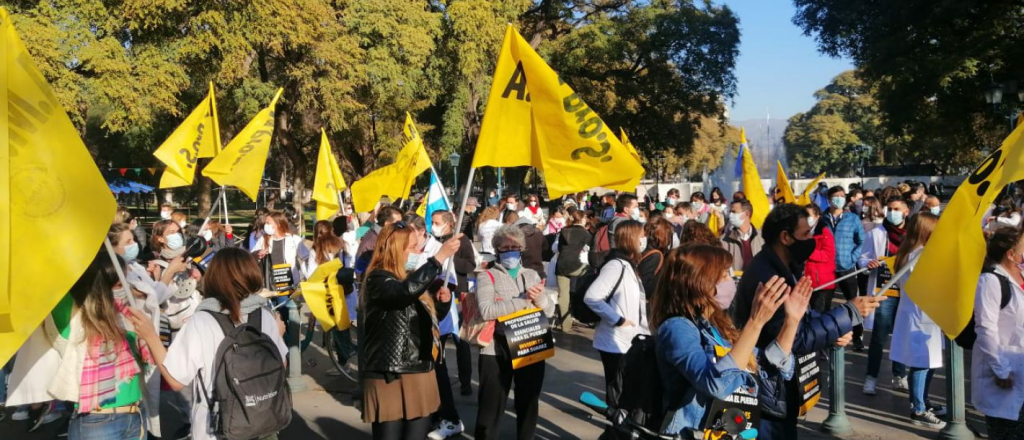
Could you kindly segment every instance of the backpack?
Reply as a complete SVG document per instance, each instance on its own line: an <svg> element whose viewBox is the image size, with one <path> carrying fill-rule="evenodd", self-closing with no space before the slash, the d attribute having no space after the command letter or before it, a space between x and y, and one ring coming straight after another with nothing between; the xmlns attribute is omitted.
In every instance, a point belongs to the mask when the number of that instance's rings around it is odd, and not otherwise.
<svg viewBox="0 0 1024 440"><path fill-rule="evenodd" d="M636 335L633 340L630 347L624 357L624 366L622 389L618 404L620 413L619 417L626 417L619 424L626 423L632 428L656 433L660 432L665 412L662 407L663 389L660 373L658 369L655 347L655 337L651 335Z"/></svg>
<svg viewBox="0 0 1024 440"><path fill-rule="evenodd" d="M955 342L963 348L968 350L972 349L976 341L977 337L974 314L972 314L969 322L960 334L955 338ZM1004 276L995 273L992 268L986 268L981 272L986 273L990 273L996 276L1000 283L1001 293L1000 310L1006 307L1009 303L1012 297L1013 292L1010 280Z"/></svg>
<svg viewBox="0 0 1024 440"><path fill-rule="evenodd" d="M575 285L575 289L570 292L570 310L573 318L577 321L587 325L592 325L600 322L601 318L585 303L584 299L587 292L599 275L601 269L587 271L584 275L577 278ZM621 283L625 272L625 266L623 266L622 272L615 284L605 299L605 303L610 302L611 298Z"/></svg>
<svg viewBox="0 0 1024 440"><path fill-rule="evenodd" d="M599 267L603 265L604 261L611 249L610 222L609 224L603 225L597 230L593 237L588 257L591 265L594 267Z"/></svg>
<svg viewBox="0 0 1024 440"><path fill-rule="evenodd" d="M210 312L222 329L225 337L218 347L214 362L213 395L207 394L205 382L201 371L199 375L200 386L211 415L211 428L216 435L230 440L245 440L263 437L276 433L289 425L292 417L292 396L286 380L287 372L277 346L262 330L262 308L249 313L248 322L235 327L227 314Z"/></svg>

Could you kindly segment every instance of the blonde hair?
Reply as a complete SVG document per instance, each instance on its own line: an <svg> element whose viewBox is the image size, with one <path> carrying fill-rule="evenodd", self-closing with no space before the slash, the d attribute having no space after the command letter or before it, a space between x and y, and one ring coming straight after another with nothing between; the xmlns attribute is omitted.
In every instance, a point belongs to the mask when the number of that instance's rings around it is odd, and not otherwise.
<svg viewBox="0 0 1024 440"><path fill-rule="evenodd" d="M382 229L378 236L371 260L363 276L367 278L377 269L383 270L393 274L399 281L404 281L408 277L405 269L406 257L406 251L416 230L404 222L399 222L386 226ZM432 296L425 292L419 299L426 304L429 313L436 313ZM359 305L362 309L366 306L365 289L360 289Z"/></svg>

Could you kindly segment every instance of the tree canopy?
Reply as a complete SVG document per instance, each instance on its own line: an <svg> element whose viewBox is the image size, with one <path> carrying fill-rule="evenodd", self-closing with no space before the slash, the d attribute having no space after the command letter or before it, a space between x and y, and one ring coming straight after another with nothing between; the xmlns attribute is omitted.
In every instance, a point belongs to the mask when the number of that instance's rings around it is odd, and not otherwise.
<svg viewBox="0 0 1024 440"><path fill-rule="evenodd" d="M302 194L312 176L319 129L324 126L350 182L391 161L399 148L405 111L412 114L438 167L450 152L460 152L470 162L505 25L513 22L548 61L612 127L624 127L645 158L663 157L665 163L692 172L721 159L728 130L722 120L724 105L735 93L734 67L739 39L738 20L727 7L693 0L228 0L78 0L44 1L14 0L7 3L16 25L101 167L160 167L151 153L205 95L210 81L215 85L223 139L225 143L283 86L267 175ZM209 207L209 179L199 178L195 187L205 207Z"/></svg>

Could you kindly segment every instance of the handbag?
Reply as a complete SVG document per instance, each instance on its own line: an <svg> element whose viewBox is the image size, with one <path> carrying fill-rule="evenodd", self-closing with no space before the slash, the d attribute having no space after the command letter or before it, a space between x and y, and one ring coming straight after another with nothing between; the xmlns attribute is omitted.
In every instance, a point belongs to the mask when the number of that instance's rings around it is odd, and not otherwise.
<svg viewBox="0 0 1024 440"><path fill-rule="evenodd" d="M481 316L479 310L479 305L475 294L466 294L461 300L464 314L463 318L464 322L460 329L459 339L467 341L481 348L487 347L493 342L495 329L495 320L484 321ZM485 272L494 284L495 279L489 270Z"/></svg>

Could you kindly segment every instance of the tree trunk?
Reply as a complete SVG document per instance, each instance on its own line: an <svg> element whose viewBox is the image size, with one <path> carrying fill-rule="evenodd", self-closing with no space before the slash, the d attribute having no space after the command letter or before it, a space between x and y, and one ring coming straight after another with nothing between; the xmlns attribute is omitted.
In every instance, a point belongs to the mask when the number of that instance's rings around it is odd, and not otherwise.
<svg viewBox="0 0 1024 440"><path fill-rule="evenodd" d="M202 171L209 162L209 160L205 160L201 167L198 167L196 171L196 176L199 180L196 190L198 198L198 209L197 218L205 218L211 215L210 211L212 206L213 198L211 191L213 187L213 183L212 179L202 175ZM211 213L216 218L217 213ZM220 194L218 190L217 194Z"/></svg>
<svg viewBox="0 0 1024 440"><path fill-rule="evenodd" d="M279 142L280 150L284 152L291 172L291 179L293 194L292 204L299 216L299 236L303 234L305 226L303 214L304 206L303 202L306 185L306 172L308 168L309 162L301 147L300 143L295 140L291 127L290 117L292 113L290 101L285 101L278 104L275 114L275 133ZM298 96L298 90L291 83L288 88L289 96ZM282 186L288 180L282 179Z"/></svg>

